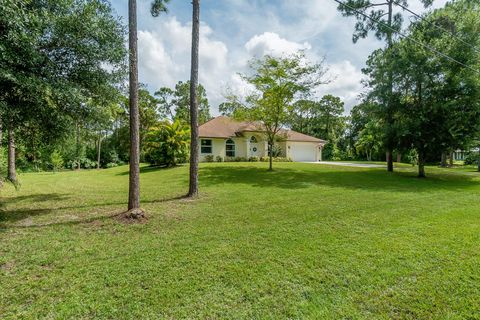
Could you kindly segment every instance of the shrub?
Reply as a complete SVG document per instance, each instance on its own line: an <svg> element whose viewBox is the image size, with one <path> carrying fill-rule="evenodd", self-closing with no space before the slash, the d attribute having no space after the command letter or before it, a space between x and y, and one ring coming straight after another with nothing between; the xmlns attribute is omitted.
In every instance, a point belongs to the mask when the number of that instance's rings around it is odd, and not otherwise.
<svg viewBox="0 0 480 320"><path fill-rule="evenodd" d="M205 156L205 162L214 162L214 156L212 155L209 155Z"/></svg>
<svg viewBox="0 0 480 320"><path fill-rule="evenodd" d="M146 136L145 143L145 158L151 165L164 165L168 167L174 166L179 163L183 163L187 161L190 136L190 130L188 126L178 121L171 123L166 121L160 123L149 131Z"/></svg>
<svg viewBox="0 0 480 320"><path fill-rule="evenodd" d="M253 156L249 158L248 161L251 162L257 162L259 161L259 157L255 156Z"/></svg>
<svg viewBox="0 0 480 320"><path fill-rule="evenodd" d="M106 168L110 168L117 167L118 165L118 164L114 162L111 162L106 164Z"/></svg>
<svg viewBox="0 0 480 320"><path fill-rule="evenodd" d="M55 172L63 168L64 164L64 160L61 154L56 150L54 150L51 155L50 157L50 161L52 166L53 171Z"/></svg>
<svg viewBox="0 0 480 320"><path fill-rule="evenodd" d="M226 156L224 159L225 162L234 162L235 160L235 158L234 157L230 157Z"/></svg>
<svg viewBox="0 0 480 320"><path fill-rule="evenodd" d="M272 149L271 147L272 155L274 157L280 157L282 153L282 148L278 145L273 145Z"/></svg>
<svg viewBox="0 0 480 320"><path fill-rule="evenodd" d="M269 161L269 157L261 157L259 158L260 162L268 162Z"/></svg>
<svg viewBox="0 0 480 320"><path fill-rule="evenodd" d="M247 159L244 157L235 157L234 160L236 162L247 162Z"/></svg>
<svg viewBox="0 0 480 320"><path fill-rule="evenodd" d="M224 162L224 158L220 156L217 156L216 158L216 162Z"/></svg>

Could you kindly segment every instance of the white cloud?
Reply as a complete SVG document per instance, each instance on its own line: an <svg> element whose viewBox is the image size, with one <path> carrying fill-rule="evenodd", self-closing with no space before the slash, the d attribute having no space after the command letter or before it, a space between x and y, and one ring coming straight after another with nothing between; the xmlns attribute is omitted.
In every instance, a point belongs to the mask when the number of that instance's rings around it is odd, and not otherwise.
<svg viewBox="0 0 480 320"><path fill-rule="evenodd" d="M140 30L138 34L139 40L139 73L141 81L148 84L150 90L154 91L163 86L173 87L179 81L185 81L189 79L190 75L191 47L191 24L183 24L173 17L159 23L159 27L154 30ZM213 39L213 30L207 25L202 23L200 31L200 39L199 58L200 62L199 75L199 80L206 88L210 99L216 104L222 96L220 84L222 79L228 78L231 71L228 65L228 48L223 42Z"/></svg>
<svg viewBox="0 0 480 320"><path fill-rule="evenodd" d="M271 32L265 32L264 34L254 36L244 45L248 53L253 56L260 57L266 55L266 54L278 56L287 54L291 54L299 51L300 50L307 50L311 49L311 45L307 42L301 43L290 41L280 37L278 34Z"/></svg>
<svg viewBox="0 0 480 320"><path fill-rule="evenodd" d="M346 60L337 63L331 64L329 68L328 76L335 79L335 80L328 84L320 87L318 91L319 95L331 94L340 97L345 103L347 114L353 106L358 103L358 96L362 91L363 86L361 81L364 77L360 69L354 66L350 61Z"/></svg>

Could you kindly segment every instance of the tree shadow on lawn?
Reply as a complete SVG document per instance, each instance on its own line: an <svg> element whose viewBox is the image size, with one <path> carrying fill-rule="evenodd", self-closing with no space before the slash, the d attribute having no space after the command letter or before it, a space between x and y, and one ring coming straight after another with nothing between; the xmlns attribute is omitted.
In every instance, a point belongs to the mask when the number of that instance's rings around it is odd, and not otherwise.
<svg viewBox="0 0 480 320"><path fill-rule="evenodd" d="M75 213L80 216L93 210L104 207L127 206L127 201L123 202L115 202L101 203L78 206L64 206L38 209L24 208L4 209L8 204L15 204L23 200L30 200L33 202L55 200L63 200L71 198L65 195L51 194L35 194L29 195L5 198L0 198L2 201L0 204L0 231L11 227L18 228L40 227L56 225L78 224L92 222L92 221L110 218L122 212L118 211L113 211L103 215L96 215L67 221L53 222L49 222L40 224L20 225L15 225L15 223L37 216L52 214L59 211L70 210L86 209L85 211ZM184 199L186 195L182 195L150 200L142 200L142 204L163 203Z"/></svg>
<svg viewBox="0 0 480 320"><path fill-rule="evenodd" d="M202 185L209 186L223 184L245 184L257 187L274 187L288 189L301 189L313 186L325 186L350 189L381 191L406 192L424 192L436 190L452 191L480 187L480 182L475 176L432 173L425 179L416 178L416 173L401 171L390 173L383 169L346 168L340 169L325 167L325 171L315 167L307 167L303 169L277 168L272 171L268 171L264 168L250 166L226 167L217 167L202 167L200 173Z"/></svg>
<svg viewBox="0 0 480 320"><path fill-rule="evenodd" d="M140 174L145 174L159 171L163 171L181 168L187 166L184 164L179 164L177 165L172 167L160 166L154 166L152 165L148 166L144 166L140 167ZM129 171L127 166L127 170L116 174L118 175L116 176L124 176L129 175Z"/></svg>

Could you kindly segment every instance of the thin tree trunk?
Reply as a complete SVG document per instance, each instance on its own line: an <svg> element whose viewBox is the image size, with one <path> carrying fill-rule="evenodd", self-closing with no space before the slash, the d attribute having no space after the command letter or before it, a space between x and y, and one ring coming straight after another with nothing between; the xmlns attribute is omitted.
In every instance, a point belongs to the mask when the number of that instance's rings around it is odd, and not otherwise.
<svg viewBox="0 0 480 320"><path fill-rule="evenodd" d="M98 138L97 153L97 169L100 169L101 151L102 137L102 135L101 130Z"/></svg>
<svg viewBox="0 0 480 320"><path fill-rule="evenodd" d="M400 163L401 163L402 159L402 154L401 153L397 153L397 161L395 162Z"/></svg>
<svg viewBox="0 0 480 320"><path fill-rule="evenodd" d="M389 172L393 172L393 157L391 149L389 149L386 151L386 155L387 169Z"/></svg>
<svg viewBox="0 0 480 320"><path fill-rule="evenodd" d="M275 145L271 142L269 142L269 171L273 171L273 147Z"/></svg>
<svg viewBox="0 0 480 320"><path fill-rule="evenodd" d="M80 150L80 125L77 121L76 128L76 148L77 166L77 170L80 170L81 168Z"/></svg>
<svg viewBox="0 0 480 320"><path fill-rule="evenodd" d="M15 150L15 144L14 131L12 127L12 125L10 125L8 129L8 168L7 179L16 185L17 181L16 170L16 166L15 159L16 161Z"/></svg>
<svg viewBox="0 0 480 320"><path fill-rule="evenodd" d="M143 213L140 209L140 183L139 178L140 174L139 143L139 126L138 91L138 64L137 41L137 9L136 0L129 0L129 61L130 59L129 86L130 128L130 142L129 177L129 194L128 209L131 213L131 218L136 218L143 217Z"/></svg>
<svg viewBox="0 0 480 320"><path fill-rule="evenodd" d="M441 160L440 167L445 168L447 167L447 154L446 152L442 152L441 156Z"/></svg>
<svg viewBox="0 0 480 320"><path fill-rule="evenodd" d="M190 114L191 136L190 163L190 176L188 197L194 197L198 196L198 167L199 157L198 134L199 136L198 127L198 101L197 97L198 79L199 41L200 7L200 0L193 0L192 29L191 73L190 86Z"/></svg>
<svg viewBox="0 0 480 320"><path fill-rule="evenodd" d="M453 164L454 155L453 150L451 153L450 151L449 163L450 167L453 167L454 163Z"/></svg>
<svg viewBox="0 0 480 320"><path fill-rule="evenodd" d="M424 178L426 177L425 172L425 167L424 169L425 163L425 158L423 152L419 152L418 155L418 177L420 178Z"/></svg>
<svg viewBox="0 0 480 320"><path fill-rule="evenodd" d="M0 118L0 151L3 145L3 123L1 117Z"/></svg>

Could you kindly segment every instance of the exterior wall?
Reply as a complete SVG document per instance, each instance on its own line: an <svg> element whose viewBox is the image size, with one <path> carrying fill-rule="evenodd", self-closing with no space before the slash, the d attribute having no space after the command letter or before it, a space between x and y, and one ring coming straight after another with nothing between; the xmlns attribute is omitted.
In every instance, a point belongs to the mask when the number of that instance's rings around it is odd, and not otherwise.
<svg viewBox="0 0 480 320"><path fill-rule="evenodd" d="M248 134L243 137L235 137L231 139L235 142L235 156L247 158L253 156L253 151L250 142L252 135L256 136L258 142L257 145L257 157L264 157L268 156L268 147L266 142L260 136L253 134ZM292 146L299 144L308 145L316 149L315 161L321 161L322 157L321 149L318 143L306 142L283 141L276 144L283 150L281 156L293 159L295 158L292 154ZM226 155L226 143L227 139L211 138L202 138L199 140L212 140L212 154L206 154L202 153L200 148L200 161L205 162L208 155L212 155L215 162L218 155L224 159Z"/></svg>
<svg viewBox="0 0 480 320"><path fill-rule="evenodd" d="M215 162L217 156L221 156L224 157L225 155L225 143L226 139L216 139L212 138L210 139L204 138L206 139L201 138L200 140L212 140L212 153L210 154L205 154L201 153L201 148L200 151L200 161L203 162L205 161L205 157L209 155L213 155Z"/></svg>

